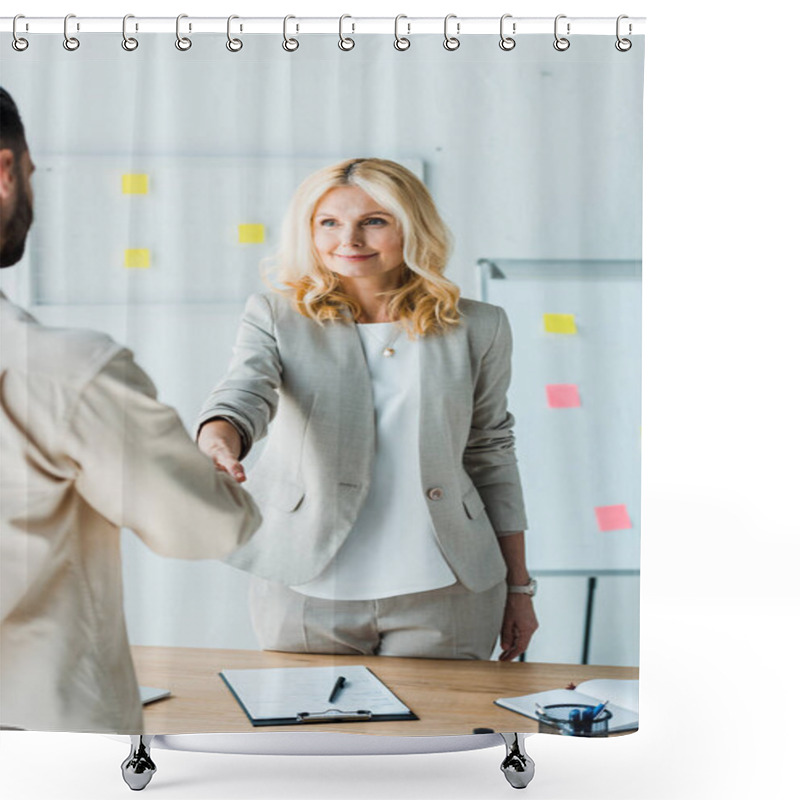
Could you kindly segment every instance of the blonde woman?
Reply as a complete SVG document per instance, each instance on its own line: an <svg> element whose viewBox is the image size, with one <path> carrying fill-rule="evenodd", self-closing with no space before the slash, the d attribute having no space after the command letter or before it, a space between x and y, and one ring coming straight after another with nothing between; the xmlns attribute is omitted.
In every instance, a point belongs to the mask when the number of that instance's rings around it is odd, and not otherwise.
<svg viewBox="0 0 800 800"><path fill-rule="evenodd" d="M248 485L265 518L259 533L228 562L254 574L250 599L253 626L263 649L323 653L489 659L500 633L501 661L523 653L537 625L524 552L525 517L506 395L510 377L511 334L505 313L500 308L459 298L458 288L443 275L449 253L449 234L424 184L409 171L393 161L370 158L345 161L314 173L299 186L288 209L277 260L282 287L249 298L227 376L213 392L200 414L198 444L217 466L240 481L246 480L241 461L255 442L270 433Z"/></svg>

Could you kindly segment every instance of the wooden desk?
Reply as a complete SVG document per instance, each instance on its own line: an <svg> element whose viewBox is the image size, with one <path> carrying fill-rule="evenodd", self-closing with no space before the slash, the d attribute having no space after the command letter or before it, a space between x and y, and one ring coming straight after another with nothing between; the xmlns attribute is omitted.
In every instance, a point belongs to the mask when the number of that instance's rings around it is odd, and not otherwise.
<svg viewBox="0 0 800 800"><path fill-rule="evenodd" d="M132 648L139 684L170 689L173 696L144 707L145 732L156 734L292 731L303 730L381 735L429 736L472 733L475 727L487 727L499 732L533 732L540 728L536 721L494 705L494 699L559 688L593 678L638 678L638 668L486 661L474 661L294 654L269 651L136 646ZM410 708L421 718L416 721L407 721L254 727L218 674L223 669L337 665L366 665Z"/></svg>

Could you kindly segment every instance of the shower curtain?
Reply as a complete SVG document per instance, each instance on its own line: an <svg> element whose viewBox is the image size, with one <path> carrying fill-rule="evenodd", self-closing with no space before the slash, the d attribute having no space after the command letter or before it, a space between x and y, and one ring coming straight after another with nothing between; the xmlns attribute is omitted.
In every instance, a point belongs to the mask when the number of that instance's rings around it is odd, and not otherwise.
<svg viewBox="0 0 800 800"><path fill-rule="evenodd" d="M498 35L465 36L444 48L441 37L358 34L302 36L288 23L287 34L149 35L75 34L76 48L60 34L29 35L25 50L2 36L0 83L17 105L31 159L34 217L23 259L1 272L4 323L26 308L67 350L73 328L100 331L134 353L116 379L124 388L109 422L127 427L105 476L120 468L117 484L86 473L105 423L95 405L85 411L84 454L72 453L63 401L78 409L109 366L89 344L75 356L84 382L43 398L33 389L42 369L29 327L17 338L3 327L2 579L4 583L0 723L9 728L139 733L171 734L287 730L321 730L415 736L509 730L580 734L625 732L637 728L640 409L642 36L627 50L613 34L559 39L536 33L498 46ZM407 281L431 277L427 251L450 245L443 282L432 281L403 308L409 320L434 296L460 297L451 325L441 324L442 304L422 335L345 303L334 320L324 316L378 259ZM213 419L234 430L245 482L182 459L200 424ZM302 250L320 275L337 258L345 260L336 291L311 311L299 263L287 288L287 254ZM557 716L563 691L622 709L583 728ZM184 424L135 428L137 396L153 394L139 367ZM337 166L338 183L302 206L300 189ZM285 710L269 705L276 695L309 697L323 685L331 695ZM400 237L395 262L381 261L386 243L374 229L393 227ZM381 190L399 175L433 204ZM28 418L49 410L59 419L46 443ZM353 229L327 262L323 242L336 227ZM524 540L524 579L510 576L521 564L505 547ZM49 378L56 386L64 363L49 348ZM368 504L394 509L379 522L363 516ZM378 459L392 447L403 454L378 475ZM121 709L133 685L140 692L135 715ZM250 490L264 522L257 526L241 489ZM531 591L538 627L528 642L531 614L524 605ZM407 598L429 592L410 622ZM357 177L377 159L385 178ZM59 608L70 608L69 626L54 624ZM231 501L224 514L213 504L216 491ZM150 506L146 487L171 499ZM377 588L353 575L378 573ZM42 522L42 491L53 504ZM194 502L215 506L205 520ZM432 208L451 234L437 232ZM145 414L163 413L149 396ZM365 693L345 703L349 685ZM405 372L386 378L390 363Z"/></svg>

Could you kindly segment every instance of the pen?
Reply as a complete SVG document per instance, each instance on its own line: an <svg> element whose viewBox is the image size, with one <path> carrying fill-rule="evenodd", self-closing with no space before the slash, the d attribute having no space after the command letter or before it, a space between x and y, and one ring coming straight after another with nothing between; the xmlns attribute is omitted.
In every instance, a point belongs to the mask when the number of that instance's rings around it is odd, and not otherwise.
<svg viewBox="0 0 800 800"><path fill-rule="evenodd" d="M332 690L330 694L328 702L330 703L334 702L336 698L345 685L346 681L344 676L339 676L336 681Z"/></svg>
<svg viewBox="0 0 800 800"><path fill-rule="evenodd" d="M591 709L592 717L596 717L604 710L607 705L609 701L607 700L604 702L599 704Z"/></svg>

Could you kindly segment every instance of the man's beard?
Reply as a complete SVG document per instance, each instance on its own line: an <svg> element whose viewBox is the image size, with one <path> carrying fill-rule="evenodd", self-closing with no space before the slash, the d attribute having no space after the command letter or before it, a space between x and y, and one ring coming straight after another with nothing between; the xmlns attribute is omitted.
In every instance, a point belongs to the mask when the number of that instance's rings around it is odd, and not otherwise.
<svg viewBox="0 0 800 800"><path fill-rule="evenodd" d="M0 248L0 268L11 266L20 261L24 253L27 234L33 221L33 207L31 199L25 191L21 174L17 176L20 181L16 208L12 216L8 221L3 232L3 244Z"/></svg>

